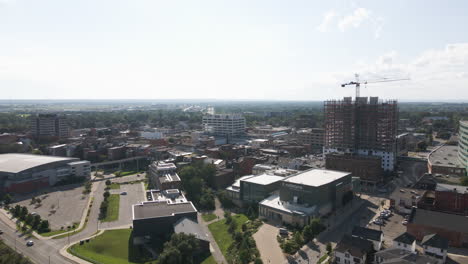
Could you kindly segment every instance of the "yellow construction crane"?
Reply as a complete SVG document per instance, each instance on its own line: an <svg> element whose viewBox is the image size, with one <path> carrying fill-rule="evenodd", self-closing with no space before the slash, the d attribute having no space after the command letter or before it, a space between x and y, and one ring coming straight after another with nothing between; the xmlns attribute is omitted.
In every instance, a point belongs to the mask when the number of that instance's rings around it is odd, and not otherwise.
<svg viewBox="0 0 468 264"><path fill-rule="evenodd" d="M355 90L356 98L359 97L360 97L360 85L363 84L373 83L388 82L398 81L407 80L411 80L408 78L396 78L398 79L384 78L386 77L377 80L365 81L360 82L359 79L359 74L355 74L355 79L357 80L342 84L341 83L341 87L344 87L348 85L355 85Z"/></svg>

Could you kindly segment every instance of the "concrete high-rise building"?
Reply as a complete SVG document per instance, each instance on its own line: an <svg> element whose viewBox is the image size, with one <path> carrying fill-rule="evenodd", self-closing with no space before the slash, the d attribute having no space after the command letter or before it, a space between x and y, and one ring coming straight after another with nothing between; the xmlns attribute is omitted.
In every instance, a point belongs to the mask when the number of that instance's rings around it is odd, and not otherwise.
<svg viewBox="0 0 468 264"><path fill-rule="evenodd" d="M354 100L350 97L346 97L342 100L332 100L326 101L324 105L325 119L325 135L324 154L336 152L350 153L360 155L373 156L377 156L381 158L381 165L384 170L389 171L393 171L396 160L396 142L398 118L398 109L396 100L379 101L378 97L359 97Z"/></svg>
<svg viewBox="0 0 468 264"><path fill-rule="evenodd" d="M205 132L210 134L229 137L234 136L239 136L245 134L246 125L246 121L243 115L239 114L209 114L204 116L203 115L202 124Z"/></svg>
<svg viewBox="0 0 468 264"><path fill-rule="evenodd" d="M458 159L460 163L460 165L466 169L467 172L468 170L468 121L460 121L459 124L459 131L458 152Z"/></svg>
<svg viewBox="0 0 468 264"><path fill-rule="evenodd" d="M69 137L69 128L65 117L54 114L39 114L32 117L30 121L30 129L33 136L38 137L55 137L64 138Z"/></svg>

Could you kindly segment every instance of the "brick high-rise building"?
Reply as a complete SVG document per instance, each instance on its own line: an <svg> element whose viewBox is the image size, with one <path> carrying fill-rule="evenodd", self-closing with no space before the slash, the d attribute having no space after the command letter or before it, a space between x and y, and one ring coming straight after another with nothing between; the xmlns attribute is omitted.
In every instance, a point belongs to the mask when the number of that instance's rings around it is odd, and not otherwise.
<svg viewBox="0 0 468 264"><path fill-rule="evenodd" d="M69 128L65 117L54 114L39 114L32 117L30 121L30 128L31 132L34 137L55 137L64 138L69 137Z"/></svg>
<svg viewBox="0 0 468 264"><path fill-rule="evenodd" d="M342 100L332 100L326 101L324 105L325 119L325 135L324 152L325 154L337 152L351 153L361 155L377 156L381 157L381 167L385 170L393 170L395 165L398 112L397 102L395 100L379 101L378 97L359 97L354 100L350 97L346 97Z"/></svg>

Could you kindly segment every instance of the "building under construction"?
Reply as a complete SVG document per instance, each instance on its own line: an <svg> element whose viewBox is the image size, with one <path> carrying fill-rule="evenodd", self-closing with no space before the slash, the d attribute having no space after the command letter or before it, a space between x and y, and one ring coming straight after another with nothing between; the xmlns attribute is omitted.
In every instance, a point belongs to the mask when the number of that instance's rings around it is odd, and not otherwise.
<svg viewBox="0 0 468 264"><path fill-rule="evenodd" d="M382 168L387 171L394 169L396 154L396 143L398 112L397 100L379 101L379 97L357 97L355 101L350 97L346 97L342 100L333 100L325 101L324 105L325 119L325 135L324 154L338 152L356 154L354 155L376 156L380 157Z"/></svg>

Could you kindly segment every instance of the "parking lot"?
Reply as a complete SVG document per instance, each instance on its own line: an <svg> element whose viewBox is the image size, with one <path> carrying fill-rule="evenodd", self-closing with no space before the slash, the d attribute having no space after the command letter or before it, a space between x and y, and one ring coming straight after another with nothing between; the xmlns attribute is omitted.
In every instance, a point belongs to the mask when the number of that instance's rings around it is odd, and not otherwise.
<svg viewBox="0 0 468 264"><path fill-rule="evenodd" d="M120 198L119 217L117 221L111 222L106 222L100 223L100 228L112 228L119 227L128 226L132 225L132 205L146 200L145 196L144 187L142 183L137 183L133 184L128 184L120 185L120 189L116 189L110 190L110 194L119 194ZM121 195L122 191L127 193L125 195Z"/></svg>
<svg viewBox="0 0 468 264"><path fill-rule="evenodd" d="M81 219L84 209L89 197L82 194L84 187L77 185L64 186L51 188L45 192L38 193L25 196L15 196L15 200L22 200L12 205L13 207L17 204L27 207L29 212L36 212L43 219L47 219L49 222L52 230L56 230L62 227L66 228L74 223L79 223ZM32 197L38 198L42 199L40 205L36 203L32 205Z"/></svg>
<svg viewBox="0 0 468 264"><path fill-rule="evenodd" d="M393 215L383 221L383 225L371 224L368 225L368 229L369 228L377 230L381 230L384 234L385 244L388 245L392 245L393 241L393 239L405 232L406 232L406 226L402 224L404 217L401 215L394 213L393 214ZM376 217L378 216L377 214Z"/></svg>

